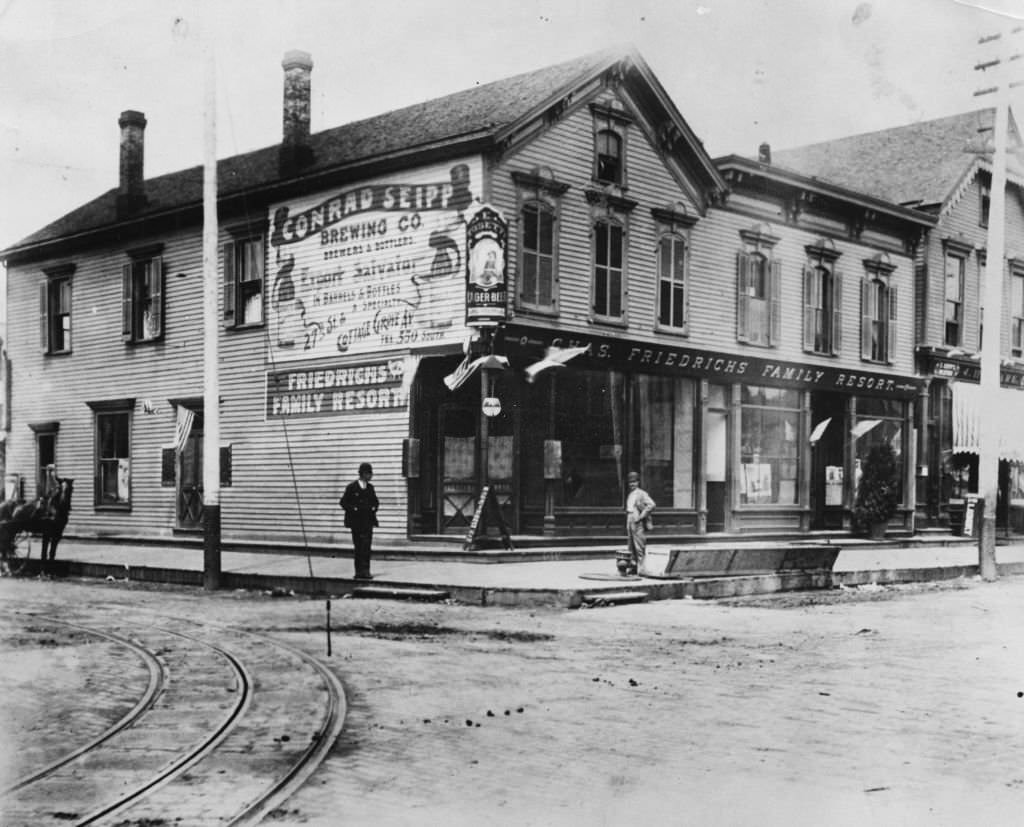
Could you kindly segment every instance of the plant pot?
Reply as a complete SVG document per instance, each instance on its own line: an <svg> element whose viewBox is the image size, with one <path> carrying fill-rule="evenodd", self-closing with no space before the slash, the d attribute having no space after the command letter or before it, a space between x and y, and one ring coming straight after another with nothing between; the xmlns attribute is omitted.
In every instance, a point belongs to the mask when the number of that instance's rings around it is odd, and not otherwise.
<svg viewBox="0 0 1024 827"><path fill-rule="evenodd" d="M869 524L869 538L873 540L881 540L885 538L887 527L887 522L883 521L873 522Z"/></svg>

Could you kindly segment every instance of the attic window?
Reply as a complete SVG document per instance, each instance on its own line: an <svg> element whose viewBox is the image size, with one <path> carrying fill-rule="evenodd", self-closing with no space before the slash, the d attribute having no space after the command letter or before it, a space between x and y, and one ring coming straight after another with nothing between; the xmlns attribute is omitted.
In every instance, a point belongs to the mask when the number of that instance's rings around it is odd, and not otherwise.
<svg viewBox="0 0 1024 827"><path fill-rule="evenodd" d="M626 188L627 183L627 129L632 120L624 111L616 107L603 104L592 104L591 108L594 126L594 156L593 177L596 183Z"/></svg>

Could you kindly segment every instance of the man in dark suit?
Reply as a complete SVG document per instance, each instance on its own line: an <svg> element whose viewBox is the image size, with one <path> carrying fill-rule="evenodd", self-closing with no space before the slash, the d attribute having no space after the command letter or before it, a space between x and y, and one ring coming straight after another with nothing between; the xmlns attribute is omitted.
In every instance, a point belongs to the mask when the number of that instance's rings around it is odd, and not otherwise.
<svg viewBox="0 0 1024 827"><path fill-rule="evenodd" d="M371 482L373 471L371 464L364 462L359 467L359 478L348 485L339 501L339 505L344 509L344 525L350 529L352 534L354 550L355 580L371 580L370 565L373 528L378 525L377 514L379 502Z"/></svg>

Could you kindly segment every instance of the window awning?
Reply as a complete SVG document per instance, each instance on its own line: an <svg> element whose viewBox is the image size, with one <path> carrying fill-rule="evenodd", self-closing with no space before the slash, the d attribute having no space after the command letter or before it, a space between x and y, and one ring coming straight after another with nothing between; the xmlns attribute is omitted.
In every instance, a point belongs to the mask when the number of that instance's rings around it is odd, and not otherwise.
<svg viewBox="0 0 1024 827"><path fill-rule="evenodd" d="M994 427L998 435L998 450L1000 459L1015 462L1024 462L1024 392L1006 388L999 388L994 397L983 394L979 385L962 382L951 382L952 396L953 452L979 454L981 427Z"/></svg>

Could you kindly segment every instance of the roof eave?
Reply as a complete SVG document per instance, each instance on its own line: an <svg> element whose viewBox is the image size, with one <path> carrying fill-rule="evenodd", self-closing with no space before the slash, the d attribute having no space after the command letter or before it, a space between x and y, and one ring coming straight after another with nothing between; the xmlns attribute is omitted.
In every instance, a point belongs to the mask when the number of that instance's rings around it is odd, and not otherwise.
<svg viewBox="0 0 1024 827"><path fill-rule="evenodd" d="M291 197L297 192L324 187L397 168L489 151L494 143L494 136L487 130L476 131L417 146L333 166L304 175L300 174L231 192L226 195L218 195L218 212L230 214L240 205L251 209L254 202L261 205L279 198ZM13 265L64 255L86 244L133 236L152 231L153 227L175 223L174 218L185 218L187 224L193 220L190 214L198 210L201 216L202 198L196 198L163 210L150 211L134 217L106 223L78 232L62 235L30 244L17 244L0 251L0 261Z"/></svg>
<svg viewBox="0 0 1024 827"><path fill-rule="evenodd" d="M891 217L928 228L935 226L937 218L924 213L918 209L906 207L814 178L736 155L729 155L715 159L715 164L720 170L731 168L751 174L758 175L775 182L796 187L828 197L837 198Z"/></svg>

